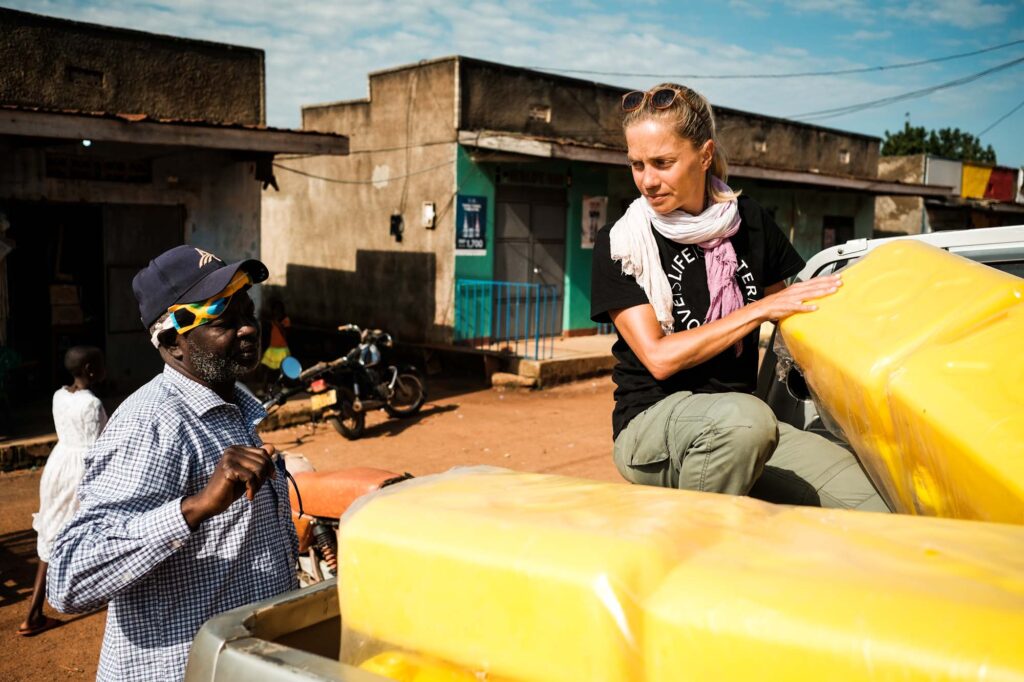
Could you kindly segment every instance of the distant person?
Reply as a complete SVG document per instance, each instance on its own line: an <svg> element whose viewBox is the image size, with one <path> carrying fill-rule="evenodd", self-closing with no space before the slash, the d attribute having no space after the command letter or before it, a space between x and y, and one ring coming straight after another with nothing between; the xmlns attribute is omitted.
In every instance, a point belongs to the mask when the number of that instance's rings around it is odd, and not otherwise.
<svg viewBox="0 0 1024 682"><path fill-rule="evenodd" d="M591 312L593 321L614 324L619 336L612 350L618 362L612 375L617 387L613 414L614 462L622 476L633 483L758 497L775 502L888 511L852 454L820 437L778 422L770 408L755 395L760 324L815 310L812 300L830 295L842 284L839 276L821 277L787 287L784 280L798 273L805 264L768 212L727 185L727 163L717 140L713 110L704 97L683 85L664 83L646 92L628 92L622 100L628 159L639 196L617 223L598 232L593 258Z"/></svg>
<svg viewBox="0 0 1024 682"><path fill-rule="evenodd" d="M261 391L265 392L277 376L284 359L290 355L286 334L286 330L291 327L291 322L286 313L284 304L282 300L276 298L271 300L264 328L266 348L261 359L259 370L256 377L256 381Z"/></svg>
<svg viewBox="0 0 1024 682"><path fill-rule="evenodd" d="M291 322L286 313L283 301L279 299L273 299L270 304L269 325L269 340L262 358L261 363L275 372L279 370L282 362L290 353L285 330L291 327Z"/></svg>
<svg viewBox="0 0 1024 682"><path fill-rule="evenodd" d="M53 397L53 417L58 440L47 460L40 481L40 507L33 520L33 527L37 533L37 553L39 561L27 618L18 629L18 635L33 636L62 623L43 614L47 570L53 544L58 532L73 516L79 505L76 490L84 475L84 453L97 440L107 421L107 416L101 401L89 390L105 379L106 368L102 350L89 346L75 346L66 351L63 364L73 379L72 385L59 388Z"/></svg>
<svg viewBox="0 0 1024 682"><path fill-rule="evenodd" d="M297 536L291 519L287 484L271 447L264 447L255 429L266 414L259 402L236 381L260 363L260 330L248 289L269 276L265 265L254 259L228 265L212 254L190 246L178 246L157 257L132 280L143 323L165 364L163 371L117 408L103 434L86 455L86 475L80 487L81 508L55 541L48 581L50 602L61 612L87 612L109 603L98 680L182 680L190 645L201 625L218 613L296 589Z"/></svg>

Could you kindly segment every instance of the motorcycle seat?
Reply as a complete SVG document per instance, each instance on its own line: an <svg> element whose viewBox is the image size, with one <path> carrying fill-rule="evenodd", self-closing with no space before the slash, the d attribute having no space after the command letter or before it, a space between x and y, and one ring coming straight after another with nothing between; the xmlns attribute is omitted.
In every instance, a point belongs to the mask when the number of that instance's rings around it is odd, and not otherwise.
<svg viewBox="0 0 1024 682"><path fill-rule="evenodd" d="M362 467L333 471L296 472L293 476L302 501L302 510L304 515L338 519L356 499L368 493L399 481L412 477L408 474L398 474L394 472L375 468ZM292 509L297 512L299 505L294 487L289 486L289 495Z"/></svg>

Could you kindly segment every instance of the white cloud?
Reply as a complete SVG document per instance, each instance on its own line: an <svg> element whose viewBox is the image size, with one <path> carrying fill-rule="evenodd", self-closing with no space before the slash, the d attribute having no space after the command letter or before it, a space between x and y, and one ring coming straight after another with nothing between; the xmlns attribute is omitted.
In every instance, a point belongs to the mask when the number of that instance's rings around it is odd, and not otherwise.
<svg viewBox="0 0 1024 682"><path fill-rule="evenodd" d="M868 23L873 22L874 11L867 3L860 0L783 0L783 4L791 10L798 12L836 14L846 19Z"/></svg>
<svg viewBox="0 0 1024 682"><path fill-rule="evenodd" d="M883 31L875 31L859 30L844 38L844 39L852 41L862 42L886 40L892 37L892 32L887 30Z"/></svg>
<svg viewBox="0 0 1024 682"><path fill-rule="evenodd" d="M894 6L886 8L885 13L890 16L909 20L923 24L944 24L963 29L971 29L1002 24L1013 10L1012 5L989 3L982 0L915 0L902 6Z"/></svg>
<svg viewBox="0 0 1024 682"><path fill-rule="evenodd" d="M729 7L734 10L741 12L749 17L761 19L769 16L770 14L766 7L767 3L761 2L757 2L753 0L730 0Z"/></svg>

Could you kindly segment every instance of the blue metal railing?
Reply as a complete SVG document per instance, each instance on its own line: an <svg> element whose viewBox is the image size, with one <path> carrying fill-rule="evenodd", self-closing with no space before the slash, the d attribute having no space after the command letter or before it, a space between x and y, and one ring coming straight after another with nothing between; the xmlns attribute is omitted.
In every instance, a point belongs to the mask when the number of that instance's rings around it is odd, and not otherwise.
<svg viewBox="0 0 1024 682"><path fill-rule="evenodd" d="M560 333L560 319L562 312L562 298L558 285L460 279L456 281L455 302L455 343L505 352L529 359L547 359L553 357L555 337Z"/></svg>
<svg viewBox="0 0 1024 682"><path fill-rule="evenodd" d="M599 323L597 333L601 335L615 334L615 328L613 324L609 323Z"/></svg>

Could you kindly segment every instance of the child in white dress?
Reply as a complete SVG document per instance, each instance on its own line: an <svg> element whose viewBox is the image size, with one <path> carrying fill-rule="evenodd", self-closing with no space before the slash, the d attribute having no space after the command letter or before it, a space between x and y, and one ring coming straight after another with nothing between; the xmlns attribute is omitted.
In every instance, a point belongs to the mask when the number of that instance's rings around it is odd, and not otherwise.
<svg viewBox="0 0 1024 682"><path fill-rule="evenodd" d="M106 369L103 354L97 347L75 346L65 353L65 366L74 379L72 385L60 388L53 396L53 415L58 441L48 458L40 482L40 508L33 520L33 527L38 534L37 547L39 563L28 615L17 632L24 636L34 636L61 623L43 614L47 568L53 541L61 527L72 518L79 505L76 490L84 474L84 453L97 438L106 424L107 416L101 402L89 389L105 379Z"/></svg>

